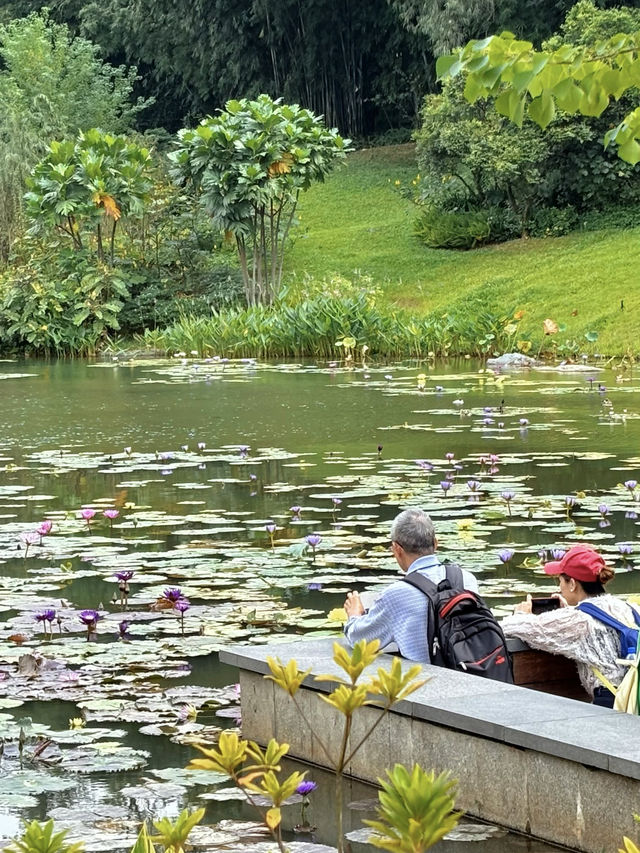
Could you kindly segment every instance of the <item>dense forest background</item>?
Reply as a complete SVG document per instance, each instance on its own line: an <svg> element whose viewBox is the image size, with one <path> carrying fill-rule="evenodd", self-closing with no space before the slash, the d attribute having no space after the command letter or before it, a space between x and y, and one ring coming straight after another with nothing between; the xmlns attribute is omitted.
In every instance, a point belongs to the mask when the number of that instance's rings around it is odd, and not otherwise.
<svg viewBox="0 0 640 853"><path fill-rule="evenodd" d="M326 122L355 139L415 126L424 95L435 88L435 57L468 39L507 29L538 44L558 30L574 0L314 0L62 0L48 3L35 0L0 3L0 20L5 21L48 7L51 19L68 24L73 31L98 45L103 59L114 65L134 65L138 68L137 94L155 101L138 116L138 128L162 127L171 132L222 106L229 98L250 97L263 93L297 103L325 116ZM599 0L600 9L621 5L609 0ZM632 0L624 5L637 7L640 0Z"/></svg>
<svg viewBox="0 0 640 853"><path fill-rule="evenodd" d="M632 87L597 113L559 110L544 130L528 117L520 129L485 100L470 103L464 95L464 75L436 82L436 59L468 40L507 30L545 49L591 50L619 33L640 33L640 0L425 0L118 0L17 0L0 6L0 353L89 354L138 343L154 351L294 356L350 352L359 343L378 355L487 353L515 347L527 352L533 337L516 337L523 312L505 308L502 297L481 313L465 303L443 324L440 310L428 315L421 326L396 316L393 297L404 278L411 302L421 262L454 267L463 251L522 238L564 237L581 231L634 228L640 225L640 163L621 161L614 146L602 147L605 133L638 105L638 89ZM377 231L361 217L377 205L386 230L393 197L403 214L389 255L353 236L343 269L336 266L336 237ZM331 199L315 192L353 148L370 149L370 168L350 155L346 171L327 182L339 203L331 215ZM402 172L384 170L393 160L394 143L410 142ZM290 247L313 244L315 251L291 263ZM317 216L307 216L304 197L316 197ZM582 341L571 339L562 353L580 353ZM584 336L593 345L599 336L591 323ZM526 286L516 302L535 301ZM375 279L364 285L377 260Z"/></svg>

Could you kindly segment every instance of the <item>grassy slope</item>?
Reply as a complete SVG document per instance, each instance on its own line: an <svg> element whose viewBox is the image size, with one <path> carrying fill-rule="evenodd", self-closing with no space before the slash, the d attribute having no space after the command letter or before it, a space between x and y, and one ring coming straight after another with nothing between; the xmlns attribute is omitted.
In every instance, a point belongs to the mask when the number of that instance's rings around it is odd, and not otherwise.
<svg viewBox="0 0 640 853"><path fill-rule="evenodd" d="M581 337L587 330L596 330L600 336L595 348L606 353L621 353L631 347L637 352L640 329L640 229L580 232L561 238L520 240L468 252L432 250L420 245L411 234L415 208L394 191L394 180L409 184L416 171L411 145L359 151L350 156L348 164L322 185L312 188L303 198L300 208L302 224L309 232L297 239L288 260L288 271L307 272L319 278L334 272L349 277L355 269L371 276L384 287L385 300L420 313L451 308L470 295L481 295L490 310L524 309L523 333L540 340L542 319L549 317L567 325L567 331L558 337Z"/></svg>

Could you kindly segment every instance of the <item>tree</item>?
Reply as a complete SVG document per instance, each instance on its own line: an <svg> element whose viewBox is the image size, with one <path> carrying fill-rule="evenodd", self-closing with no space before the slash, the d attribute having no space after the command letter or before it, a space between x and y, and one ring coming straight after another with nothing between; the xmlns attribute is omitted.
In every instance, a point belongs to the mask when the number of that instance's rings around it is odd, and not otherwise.
<svg viewBox="0 0 640 853"><path fill-rule="evenodd" d="M66 25L52 23L46 15L31 14L27 18L15 20L0 28L0 101L2 108L0 115L0 258L6 261L12 244L22 227L22 197L27 176L36 162L44 155L49 142L94 126L105 126L116 132L130 128L137 113L146 105L142 102L132 103L130 97L136 77L136 69L114 68L102 62L94 45L82 38L74 38Z"/></svg>
<svg viewBox="0 0 640 853"><path fill-rule="evenodd" d="M113 265L117 224L122 216L141 217L152 186L150 176L151 156L148 150L119 136L110 135L94 128L78 135L77 139L51 143L48 154L34 169L28 181L29 190L25 195L27 215L33 222L32 233L38 233L47 228L51 228L68 239L76 250L88 249L91 240L98 262ZM109 240L109 251L105 252L104 241Z"/></svg>
<svg viewBox="0 0 640 853"><path fill-rule="evenodd" d="M457 79L444 82L442 94L425 96L421 129L415 134L423 200L440 208L474 210L508 206L519 226L520 233L526 237L529 217L536 204L545 199L548 189L543 177L550 157L550 145L539 130L530 123L519 131L484 103L469 104L462 95L462 87Z"/></svg>
<svg viewBox="0 0 640 853"><path fill-rule="evenodd" d="M619 33L586 45L565 44L540 51L534 50L531 42L518 40L509 31L480 41L472 41L456 53L441 57L437 61L437 72L440 78L452 77L465 72L465 96L472 103L481 98L494 98L496 110L521 127L526 115L542 128L547 128L559 110L572 115L599 117L610 107L611 102L640 86L640 30L630 33ZM620 159L632 164L640 163L640 106L625 115L619 123L604 135L605 147L614 144Z"/></svg>
<svg viewBox="0 0 640 853"><path fill-rule="evenodd" d="M296 105L287 105L262 94L257 100L230 101L218 116L205 118L196 129L182 129L178 135L178 148L170 155L173 165L172 175L180 183L191 184L199 194L202 203L216 225L235 238L248 304L270 303L280 287L285 247L293 224L299 194L309 188L314 181L322 181L335 165L344 158L350 141L341 138L335 129L328 130L321 120L311 112Z"/></svg>

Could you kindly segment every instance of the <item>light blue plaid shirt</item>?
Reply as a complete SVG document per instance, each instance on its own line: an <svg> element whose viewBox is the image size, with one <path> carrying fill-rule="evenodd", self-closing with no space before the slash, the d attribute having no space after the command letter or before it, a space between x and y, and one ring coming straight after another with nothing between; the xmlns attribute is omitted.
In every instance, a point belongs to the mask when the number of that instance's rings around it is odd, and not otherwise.
<svg viewBox="0 0 640 853"><path fill-rule="evenodd" d="M402 657L413 661L429 663L430 659L427 637L428 602L424 593L404 581L398 581L385 589L368 612L363 615L351 617L344 627L344 634L351 647L358 641L380 639L382 649L392 643L396 644ZM410 565L407 574L417 570L436 585L446 577L445 567L440 564L435 554L421 556ZM465 588L474 592L478 591L477 580L470 572L463 570L463 577Z"/></svg>

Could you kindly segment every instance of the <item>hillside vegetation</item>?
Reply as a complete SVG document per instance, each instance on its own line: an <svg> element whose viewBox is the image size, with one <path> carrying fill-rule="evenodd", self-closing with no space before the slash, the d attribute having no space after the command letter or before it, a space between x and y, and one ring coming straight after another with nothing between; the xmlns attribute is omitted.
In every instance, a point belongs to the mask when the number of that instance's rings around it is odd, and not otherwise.
<svg viewBox="0 0 640 853"><path fill-rule="evenodd" d="M499 313L523 309L522 334L538 343L542 338L542 321L548 317L567 327L557 339L583 339L586 349L615 354L638 351L640 328L640 228L580 231L558 238L518 240L469 251L434 250L421 246L411 230L417 208L401 196L396 184L407 185L417 176L413 145L366 149L349 155L347 165L305 194L300 205L301 227L288 259L288 271L300 278L306 273L318 279L335 273L349 278L359 273L371 276L382 288L382 301L420 314L457 309L469 302ZM583 338L585 332L598 332L598 341L591 345Z"/></svg>

